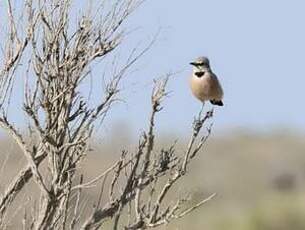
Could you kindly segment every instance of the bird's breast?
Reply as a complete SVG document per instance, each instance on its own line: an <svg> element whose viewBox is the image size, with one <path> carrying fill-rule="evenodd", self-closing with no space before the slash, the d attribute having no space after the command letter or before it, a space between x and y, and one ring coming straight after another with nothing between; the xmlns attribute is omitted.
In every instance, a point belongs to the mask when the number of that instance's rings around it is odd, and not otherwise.
<svg viewBox="0 0 305 230"><path fill-rule="evenodd" d="M214 99L221 99L222 97L222 90L220 85L216 77L214 77L210 74L205 74L205 75L199 78L195 75L194 74L191 78L190 84L191 86L191 90L195 97L202 101L204 101Z"/></svg>

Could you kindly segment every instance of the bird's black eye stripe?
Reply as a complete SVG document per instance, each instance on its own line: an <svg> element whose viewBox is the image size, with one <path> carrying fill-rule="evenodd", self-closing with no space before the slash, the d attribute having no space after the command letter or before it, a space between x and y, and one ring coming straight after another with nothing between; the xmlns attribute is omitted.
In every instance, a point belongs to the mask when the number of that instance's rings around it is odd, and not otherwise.
<svg viewBox="0 0 305 230"><path fill-rule="evenodd" d="M205 63L199 63L191 62L190 64L197 67L202 66L207 66L207 64Z"/></svg>

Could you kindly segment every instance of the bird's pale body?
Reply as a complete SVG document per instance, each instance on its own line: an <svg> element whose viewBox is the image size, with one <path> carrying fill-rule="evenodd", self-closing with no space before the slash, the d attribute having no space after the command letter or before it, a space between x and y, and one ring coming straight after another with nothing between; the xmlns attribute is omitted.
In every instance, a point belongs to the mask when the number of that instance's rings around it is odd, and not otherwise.
<svg viewBox="0 0 305 230"><path fill-rule="evenodd" d="M211 73L212 72L207 72L201 77L200 78L193 74L190 81L191 86L191 90L194 96L202 102L212 100L221 101L223 97L223 91L221 86L215 74Z"/></svg>
<svg viewBox="0 0 305 230"><path fill-rule="evenodd" d="M223 91L220 83L217 77L212 71L210 67L209 60L205 57L199 57L195 62L189 63L194 66L193 71L192 78L191 76L190 82L191 90L194 96L202 102L209 101L213 104L221 106L223 105L222 98L223 100Z"/></svg>

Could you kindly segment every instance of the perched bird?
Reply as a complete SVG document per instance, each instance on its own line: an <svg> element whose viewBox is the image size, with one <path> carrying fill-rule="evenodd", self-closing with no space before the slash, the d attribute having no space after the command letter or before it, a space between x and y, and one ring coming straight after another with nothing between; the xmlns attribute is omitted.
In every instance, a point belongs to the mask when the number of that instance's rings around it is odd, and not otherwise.
<svg viewBox="0 0 305 230"><path fill-rule="evenodd" d="M209 59L206 57L200 57L195 60L196 61L189 63L194 66L193 67L193 72L190 83L193 95L203 103L208 100L214 105L223 106L222 97L223 99L223 91L219 81L217 77L212 71L210 66Z"/></svg>

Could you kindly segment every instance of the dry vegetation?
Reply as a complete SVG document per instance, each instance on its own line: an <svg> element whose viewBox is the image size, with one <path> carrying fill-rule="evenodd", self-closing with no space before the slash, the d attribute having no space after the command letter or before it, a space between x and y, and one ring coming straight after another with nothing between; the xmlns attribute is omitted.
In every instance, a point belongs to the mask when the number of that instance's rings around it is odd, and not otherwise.
<svg viewBox="0 0 305 230"><path fill-rule="evenodd" d="M206 141L211 132L209 123L213 111L199 113L190 129L190 137L183 136L178 142L155 132L156 122L155 118L162 109L162 104L166 96L167 77L156 82L151 94L151 113L143 127L148 127L134 143L120 143L121 136L117 136L109 141L96 143L96 126L111 118L108 112L120 98L121 83L130 73L130 69L150 48L155 39L142 49L132 48L126 60L115 61L114 54L128 34L124 28L126 20L142 4L142 0L127 0L81 1L63 0L32 0L22 1L23 5L13 5L14 1L8 0L5 9L6 23L1 29L0 98L0 125L5 135L1 141L0 168L0 229L145 229L149 228L174 229L212 229L241 230L305 229L304 219L301 214L305 211L304 182L305 172L304 143L303 138L286 136L233 136L215 139L206 147ZM103 85L98 93L99 100L90 100L92 92L84 86L84 82L91 82L95 85ZM102 69L103 74L94 74L94 68L105 68L102 64L107 58L114 62L111 70ZM27 123L20 125L11 116L12 106L21 112L17 120L23 120ZM214 196L214 192L219 193L212 205L206 203ZM23 95L22 103L16 97L21 91Z"/></svg>
<svg viewBox="0 0 305 230"><path fill-rule="evenodd" d="M154 39L143 49L132 49L125 63L121 66L114 62L113 71L104 70L104 76L92 74L95 64L104 61L114 53L128 34L123 28L128 17L142 4L141 0L113 0L80 2L69 0L27 0L21 5L15 5L9 0L7 4L7 23L2 32L5 38L2 48L0 71L0 126L19 149L18 154L23 157L24 163L11 169L12 176L5 181L0 202L0 229L8 229L13 227L27 229L95 229L105 226L109 229L142 229L155 228L185 216L210 200L216 194L212 193L191 205L184 205L189 198L184 190L172 197L172 192L177 184L181 183L190 170L190 164L197 156L210 134L211 130L207 122L213 115L213 111L202 112L194 119L188 143L182 148L176 149L176 142L155 149L160 140L155 132L155 118L162 109L162 103L167 94L166 87L169 77L156 81L151 93L151 114L148 120L148 129L141 134L135 148L129 151L122 147L120 154L95 176L90 178L84 176L81 165L88 157L94 132L97 124L101 124L106 119L109 111L120 98L120 86L132 66L150 49ZM88 81L98 84L104 83L104 88L99 91L100 100L95 103L90 100L91 90L84 88L82 84ZM12 105L21 111L19 120L24 119L28 123L20 126L10 116ZM88 203L87 190L98 185L99 191ZM15 100L20 82L24 84L22 88L23 99L21 103ZM105 155L98 161L101 166L105 161ZM3 168L7 165L4 159ZM19 216L22 209L24 214Z"/></svg>
<svg viewBox="0 0 305 230"><path fill-rule="evenodd" d="M186 205L194 204L213 192L217 192L217 197L211 202L182 219L159 229L190 229L199 230L203 228L221 230L225 229L232 230L284 230L288 229L303 230L305 225L303 214L305 210L305 158L304 154L305 144L303 136L282 135L275 133L266 135L258 134L231 134L229 136L211 138L204 151L200 152L200 156L192 165L192 170L182 183L175 187L177 191L183 191L186 186L191 196ZM115 139L100 141L94 145L94 151L89 153L87 158L80 166L85 178L91 178L108 168L111 164L120 154L116 151L128 145L124 140L130 138L127 131L124 136L117 136L118 132L113 130L116 135ZM1 144L1 178L1 192L3 192L6 184L13 178L16 170L25 164L26 160L12 141L2 139ZM81 199L88 204L89 209L84 208L83 213L90 213L91 205L95 202L101 183L96 187L88 188L83 194ZM15 209L10 219L12 224L18 219L24 215L24 209ZM168 137L159 137L163 140L156 149L170 144L173 138ZM29 194L39 190L30 182L24 191ZM23 194L18 199L23 202L30 202L27 195ZM181 137L177 148L183 147L185 138ZM106 202L106 196L101 201ZM171 195L176 196L174 191Z"/></svg>

